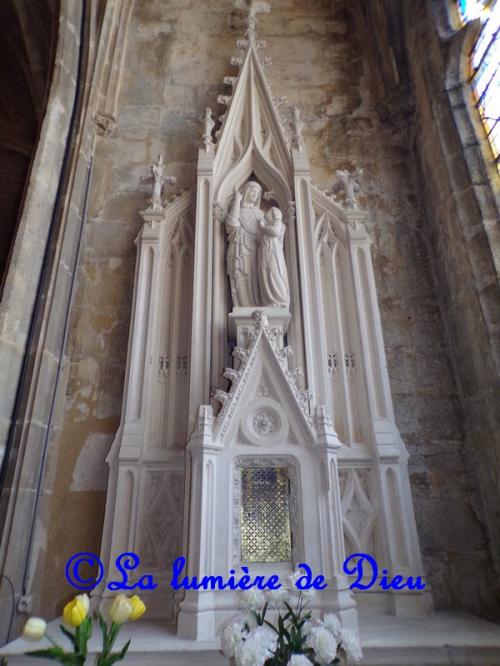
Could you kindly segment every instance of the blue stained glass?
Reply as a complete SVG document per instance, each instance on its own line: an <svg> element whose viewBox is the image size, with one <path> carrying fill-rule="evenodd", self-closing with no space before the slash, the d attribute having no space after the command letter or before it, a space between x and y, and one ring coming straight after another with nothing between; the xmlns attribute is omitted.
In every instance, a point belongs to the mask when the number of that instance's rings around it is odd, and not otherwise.
<svg viewBox="0 0 500 666"><path fill-rule="evenodd" d="M471 53L471 86L476 100L476 104L490 142L497 165L500 169L499 155L500 151L500 74L500 0L459 0L457 4L463 23L467 22L477 18L481 18L482 26Z"/></svg>
<svg viewBox="0 0 500 666"><path fill-rule="evenodd" d="M459 5L459 9L462 19L465 23L479 17L484 8L484 6L488 3L481 0L459 0L458 5Z"/></svg>

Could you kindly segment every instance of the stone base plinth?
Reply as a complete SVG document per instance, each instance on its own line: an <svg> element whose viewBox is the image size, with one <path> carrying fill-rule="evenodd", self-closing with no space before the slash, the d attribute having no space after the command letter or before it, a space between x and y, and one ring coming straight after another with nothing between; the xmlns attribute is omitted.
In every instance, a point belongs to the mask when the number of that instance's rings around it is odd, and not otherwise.
<svg viewBox="0 0 500 666"><path fill-rule="evenodd" d="M386 615L359 615L360 633L364 656L361 666L409 666L474 665L491 666L500 663L500 626L472 616L456 612L440 612L412 618L402 618ZM143 619L135 623L123 625L116 647L118 651L130 637L132 641L125 662L128 666L141 666L145 664L152 666L225 666L229 666L229 661L219 651L219 639L192 641L177 637L173 629L160 622L148 621ZM0 649L0 656L7 656L9 666L33 666L34 660L23 655L24 651L50 646L47 640L34 644L19 639ZM55 620L49 624L48 634L62 646L67 645L58 628L60 620ZM100 633L96 625L90 644L90 655L96 655L100 642ZM54 662L36 659L40 666ZM88 663L93 663L89 656Z"/></svg>
<svg viewBox="0 0 500 666"><path fill-rule="evenodd" d="M273 307L263 307L245 307L233 308L233 310L228 316L228 333L230 341L236 345L242 347L247 347L247 335L255 326L256 320L253 316L255 312L261 312L266 315L271 328L280 328L283 332L283 337L287 330L291 317L289 310L285 308Z"/></svg>

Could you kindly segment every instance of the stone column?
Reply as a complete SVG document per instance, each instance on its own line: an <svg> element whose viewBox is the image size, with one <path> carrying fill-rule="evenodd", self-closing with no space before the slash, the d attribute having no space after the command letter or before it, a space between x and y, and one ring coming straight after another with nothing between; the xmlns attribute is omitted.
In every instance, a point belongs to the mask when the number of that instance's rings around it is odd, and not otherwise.
<svg viewBox="0 0 500 666"><path fill-rule="evenodd" d="M191 351L190 393L189 402L189 432L194 427L196 416L199 406L206 403L210 397L210 379L212 344L212 305L213 301L212 286L214 254L213 249L213 213L212 209L213 195L213 152L199 149L198 165L197 198L196 214L193 295L193 305Z"/></svg>
<svg viewBox="0 0 500 666"><path fill-rule="evenodd" d="M324 598L324 611L337 613L343 627L358 631L358 620L355 600L349 588L349 583L343 572L343 565L345 556L337 457L341 444L324 406L320 405L316 409L317 438L318 452L318 462L322 469L325 493L320 493L320 505L322 514L319 518L325 526L324 543L324 567L323 572L330 586L322 594Z"/></svg>
<svg viewBox="0 0 500 666"><path fill-rule="evenodd" d="M293 150L294 183L296 202L296 210L297 246L298 252L301 289L302 313L306 367L306 383L312 391L315 401L322 404L331 404L330 389L326 379L327 348L324 333L324 328L321 324L323 315L323 310L321 300L321 283L315 253L314 233L315 223L315 216L312 202L309 161L305 153Z"/></svg>
<svg viewBox="0 0 500 666"><path fill-rule="evenodd" d="M190 439L186 453L190 457L191 483L187 553L187 567L184 575L195 576L200 580L203 576L212 575L215 569L214 562L214 531L216 507L215 499L217 466L217 453L223 449L215 440L213 433L214 418L211 406L202 405L199 409L196 429ZM213 592L208 590L187 590L184 598L180 605L177 628L178 635L184 638L199 640L213 638L216 632Z"/></svg>

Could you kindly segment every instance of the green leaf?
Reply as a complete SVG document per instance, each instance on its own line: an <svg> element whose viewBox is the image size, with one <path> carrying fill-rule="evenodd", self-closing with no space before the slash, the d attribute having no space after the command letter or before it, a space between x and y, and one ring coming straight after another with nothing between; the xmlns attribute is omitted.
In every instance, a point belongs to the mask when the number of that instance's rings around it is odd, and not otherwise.
<svg viewBox="0 0 500 666"><path fill-rule="evenodd" d="M114 653L110 655L106 659L106 660L102 662L102 666L111 666L118 661L123 660L125 657L129 648L131 642L130 638L128 642L127 642L119 653Z"/></svg>
<svg viewBox="0 0 500 666"><path fill-rule="evenodd" d="M287 615L285 617L289 616L292 617L293 620L295 620L295 614L289 603L285 601L284 604L288 611Z"/></svg>
<svg viewBox="0 0 500 666"><path fill-rule="evenodd" d="M28 656L36 658L42 658L54 660L59 661L64 664L68 664L72 663L73 655L65 653L63 649L59 647L50 648L32 651L25 653Z"/></svg>
<svg viewBox="0 0 500 666"><path fill-rule="evenodd" d="M93 624L91 616L87 616L86 620L84 621L85 625L85 631L86 641L87 641L91 638L93 630Z"/></svg>
<svg viewBox="0 0 500 666"><path fill-rule="evenodd" d="M65 636L70 640L74 648L75 650L77 646L76 643L76 638L74 634L68 630L62 625L60 625L60 629Z"/></svg>
<svg viewBox="0 0 500 666"><path fill-rule="evenodd" d="M122 649L120 654L122 659L124 658L129 648L131 641L131 639L128 640L128 641Z"/></svg>
<svg viewBox="0 0 500 666"><path fill-rule="evenodd" d="M41 649L28 652L24 653L25 655L38 658L46 658L53 659L56 657L55 652L56 648L49 648L47 649ZM63 652L61 647L60 649L62 653Z"/></svg>
<svg viewBox="0 0 500 666"><path fill-rule="evenodd" d="M266 620L263 622L266 624L277 633L279 634L279 632L276 628L270 621Z"/></svg>

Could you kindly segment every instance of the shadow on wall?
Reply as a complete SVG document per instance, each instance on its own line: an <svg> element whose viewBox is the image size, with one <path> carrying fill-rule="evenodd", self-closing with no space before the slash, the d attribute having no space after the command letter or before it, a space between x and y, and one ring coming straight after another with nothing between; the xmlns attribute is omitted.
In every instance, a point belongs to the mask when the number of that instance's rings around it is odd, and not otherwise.
<svg viewBox="0 0 500 666"><path fill-rule="evenodd" d="M24 196L26 185L28 181L32 159L44 113L53 69L59 10L59 0L28 0L19 3L12 0L1 0L0 5L0 86L2 93L0 100L0 180L2 184L0 195L1 222L0 227L0 278L2 289Z"/></svg>

